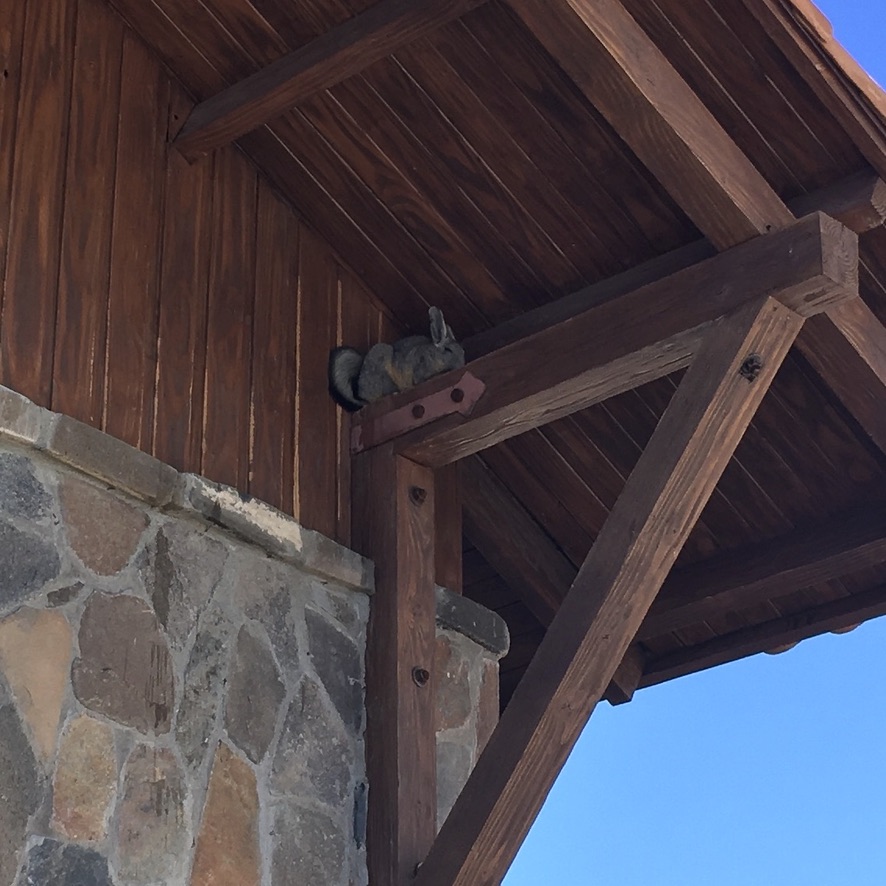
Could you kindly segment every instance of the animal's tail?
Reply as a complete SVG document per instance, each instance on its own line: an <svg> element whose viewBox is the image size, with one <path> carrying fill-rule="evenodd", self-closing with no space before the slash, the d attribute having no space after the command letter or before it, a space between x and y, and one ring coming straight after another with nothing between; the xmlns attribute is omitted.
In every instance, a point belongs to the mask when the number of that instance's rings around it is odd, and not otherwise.
<svg viewBox="0 0 886 886"><path fill-rule="evenodd" d="M328 374L329 378L329 390L334 399L345 409L349 411L355 411L365 405L365 401L361 400L357 394L356 387L358 378L363 361L363 357L355 349L347 347L337 347L330 353Z"/></svg>

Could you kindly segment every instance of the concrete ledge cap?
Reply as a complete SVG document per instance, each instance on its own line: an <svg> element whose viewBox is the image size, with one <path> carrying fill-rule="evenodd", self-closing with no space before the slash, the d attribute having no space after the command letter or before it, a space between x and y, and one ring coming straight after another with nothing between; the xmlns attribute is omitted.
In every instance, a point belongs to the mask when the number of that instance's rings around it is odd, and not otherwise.
<svg viewBox="0 0 886 886"><path fill-rule="evenodd" d="M296 520L266 503L242 494L233 488L212 482L194 474L181 474L173 502L174 507L192 511L209 521L228 529L247 541L259 546L278 559L293 563L310 572L333 579L350 588L371 592L374 587L374 566L372 562L321 534L301 526Z"/></svg>
<svg viewBox="0 0 886 886"><path fill-rule="evenodd" d="M460 633L477 643L500 658L508 653L510 641L508 629L504 620L496 613L470 599L441 587L436 587L436 618L438 625Z"/></svg>

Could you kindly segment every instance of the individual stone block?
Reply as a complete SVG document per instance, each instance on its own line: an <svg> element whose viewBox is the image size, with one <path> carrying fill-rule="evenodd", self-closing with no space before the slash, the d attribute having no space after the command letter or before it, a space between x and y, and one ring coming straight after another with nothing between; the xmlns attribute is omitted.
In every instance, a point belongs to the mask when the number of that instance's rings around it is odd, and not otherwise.
<svg viewBox="0 0 886 886"><path fill-rule="evenodd" d="M52 826L59 834L70 839L87 842L97 842L105 838L107 813L116 793L117 771L113 732L110 726L83 714L70 722L61 738L53 785L53 801Z"/></svg>
<svg viewBox="0 0 886 886"><path fill-rule="evenodd" d="M269 645L245 625L239 631L234 659L229 673L225 717L225 726L230 737L247 755L255 763L261 762L267 752L273 737L279 710L285 694L285 689Z"/></svg>
<svg viewBox="0 0 886 886"><path fill-rule="evenodd" d="M500 711L499 690L499 671L498 662L486 660L483 663L477 713L477 756L479 757L498 723Z"/></svg>
<svg viewBox="0 0 886 886"><path fill-rule="evenodd" d="M47 593L47 605L51 607L56 607L63 606L77 598L84 589L84 585L80 582L75 582L72 584Z"/></svg>
<svg viewBox="0 0 886 886"><path fill-rule="evenodd" d="M107 859L98 852L81 846L69 845L50 839L45 839L42 843L31 848L28 854L22 882L28 886L100 886L114 886L109 873Z"/></svg>
<svg viewBox="0 0 886 886"><path fill-rule="evenodd" d="M5 452L0 454L0 511L11 517L30 519L39 519L46 515L50 507L51 501L49 494L36 475L32 461L23 455Z"/></svg>
<svg viewBox="0 0 886 886"><path fill-rule="evenodd" d="M36 750L44 761L50 760L54 751L64 695L66 690L72 655L72 631L66 618L60 612L46 611L23 607L0 622L0 668L11 690L21 714L28 724L35 741Z"/></svg>
<svg viewBox="0 0 886 886"><path fill-rule="evenodd" d="M234 627L221 609L210 609L200 620L196 637L185 672L182 699L176 721L176 738L186 762L190 768L199 767L205 756L209 740L214 728L220 704L220 697L225 678L228 646Z"/></svg>
<svg viewBox="0 0 886 886"><path fill-rule="evenodd" d="M341 631L319 614L310 609L305 609L305 618L308 635L308 650L317 673L345 724L356 732L360 730L363 717L363 659L355 643Z"/></svg>
<svg viewBox="0 0 886 886"><path fill-rule="evenodd" d="M171 521L163 525L148 545L140 569L146 589L151 597L155 612L166 630L172 644L177 649L184 648L200 613L206 606L212 594L222 577L228 554L224 545L206 532L205 528L180 521Z"/></svg>
<svg viewBox="0 0 886 886"><path fill-rule="evenodd" d="M216 751L196 851L190 886L258 886L261 880L261 864L258 827L259 803L255 776L253 770L233 753L229 747L221 743Z"/></svg>
<svg viewBox="0 0 886 886"><path fill-rule="evenodd" d="M37 808L42 798L42 789L37 763L15 709L8 704L0 706L0 806L0 883L7 884L13 882L18 866L19 853L23 846L27 831L28 820Z"/></svg>
<svg viewBox="0 0 886 886"><path fill-rule="evenodd" d="M297 636L298 625L303 619L301 612L296 609L292 598L307 594L311 580L295 571L292 567L253 553L239 558L236 565L240 579L235 589L236 601L248 617L261 623L268 635L279 663L286 673L291 677L297 674L301 669Z"/></svg>
<svg viewBox="0 0 886 886"><path fill-rule="evenodd" d="M437 789L437 827L441 827L458 797L471 772L473 763L471 746L465 742L449 741L438 741L436 751Z"/></svg>
<svg viewBox="0 0 886 886"><path fill-rule="evenodd" d="M436 642L435 668L437 673L436 688L436 730L444 730L462 726L471 715L472 706L469 677L469 664L457 643L443 635L438 635Z"/></svg>
<svg viewBox="0 0 886 886"><path fill-rule="evenodd" d="M190 843L190 837L184 823L185 782L180 767L169 749L138 745L130 754L125 767L122 797L118 806L117 863L116 868L122 879L136 883L168 882L180 868L185 850Z"/></svg>
<svg viewBox="0 0 886 886"><path fill-rule="evenodd" d="M319 685L314 681L306 677L302 681L286 715L282 732L272 766L271 789L274 793L284 795L312 795L329 805L338 805L350 794L354 756L353 747Z"/></svg>
<svg viewBox="0 0 886 886"><path fill-rule="evenodd" d="M8 610L26 601L29 597L60 574L60 559L55 545L42 536L21 530L9 523L0 520L0 611Z"/></svg>
<svg viewBox="0 0 886 886"><path fill-rule="evenodd" d="M70 546L86 567L100 575L114 575L127 565L136 550L147 524L147 518L142 511L112 494L68 475L60 483L60 498L65 529Z"/></svg>
<svg viewBox="0 0 886 886"><path fill-rule="evenodd" d="M342 880L346 854L347 841L341 825L325 813L294 804L279 804L275 811L274 824L274 847L272 859L272 886L337 886Z"/></svg>
<svg viewBox="0 0 886 886"><path fill-rule="evenodd" d="M79 632L80 657L74 663L72 674L74 692L83 705L120 723L131 726L142 732L166 733L170 728L174 697L173 673L168 648L157 618L144 601L132 596L94 593L89 599L82 617Z"/></svg>

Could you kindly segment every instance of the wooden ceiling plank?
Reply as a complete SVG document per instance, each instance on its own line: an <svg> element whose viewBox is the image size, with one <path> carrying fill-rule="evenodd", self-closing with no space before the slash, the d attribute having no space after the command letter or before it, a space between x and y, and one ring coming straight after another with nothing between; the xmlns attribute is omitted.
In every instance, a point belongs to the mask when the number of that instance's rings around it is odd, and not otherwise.
<svg viewBox="0 0 886 886"><path fill-rule="evenodd" d="M761 234L784 227L794 221L790 211L676 70L618 0L511 0L511 5L530 30L694 222L699 230L720 250Z"/></svg>
<svg viewBox="0 0 886 886"><path fill-rule="evenodd" d="M802 318L770 297L749 303L720 321L711 329L621 495L549 630L417 876L415 886L469 886L500 881L594 707L606 689L641 622L801 326ZM749 353L761 356L761 374L751 383L739 373Z"/></svg>
<svg viewBox="0 0 886 886"><path fill-rule="evenodd" d="M853 415L880 450L886 452L886 344L886 329L860 297L834 307L811 323L798 342L798 348L807 360Z"/></svg>
<svg viewBox="0 0 886 886"><path fill-rule="evenodd" d="M469 416L450 416L427 425L401 440L403 453L421 463L438 467L684 367L689 363L708 324L760 295L772 294L805 317L857 293L857 237L827 216L813 215L786 230L738 246L708 260L636 290L469 363L469 372L485 384L485 392ZM462 370L445 374L405 392L368 405L354 416L355 435L380 417L457 383ZM514 368L532 366L532 374Z"/></svg>
<svg viewBox="0 0 886 886"><path fill-rule="evenodd" d="M682 270L715 254L714 248L707 240L701 240L655 258L633 268L518 316L474 335L464 342L468 359L475 359L558 322L566 320L583 311ZM805 194L788 203L789 208L799 218L815 212L822 212L834 218L859 235L882 226L886 218L886 184L872 169L848 177L820 190Z"/></svg>
<svg viewBox="0 0 886 886"><path fill-rule="evenodd" d="M788 644L792 644L826 632L840 632L873 618L886 614L886 586L881 585L871 590L838 599L804 611L747 628L711 640L697 646L676 650L649 661L640 683L641 687L649 686Z"/></svg>
<svg viewBox="0 0 886 886"><path fill-rule="evenodd" d="M860 509L831 516L824 524L798 530L764 543L729 552L671 573L639 630L638 641L651 638L686 627L728 610L735 610L794 592L866 567L886 562L886 508L866 506Z"/></svg>
<svg viewBox="0 0 886 886"><path fill-rule="evenodd" d="M470 10L484 0L382 0L362 13L196 106L174 143L187 158L194 159L231 142L286 112L309 96L330 88L415 40Z"/></svg>

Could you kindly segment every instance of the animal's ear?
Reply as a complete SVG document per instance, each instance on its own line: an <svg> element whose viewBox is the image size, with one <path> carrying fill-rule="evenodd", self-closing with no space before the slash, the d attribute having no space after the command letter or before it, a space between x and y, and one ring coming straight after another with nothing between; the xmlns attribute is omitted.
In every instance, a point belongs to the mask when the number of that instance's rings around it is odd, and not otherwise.
<svg viewBox="0 0 886 886"><path fill-rule="evenodd" d="M433 306L429 308L430 328L430 332L432 341L435 345L440 346L447 340L447 334L451 336L451 331L446 324L442 312L439 308Z"/></svg>

